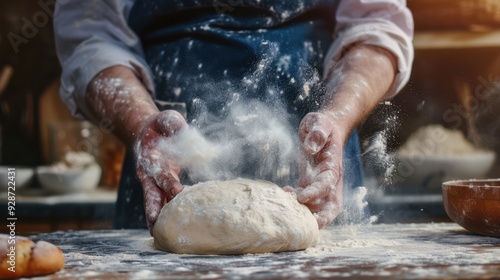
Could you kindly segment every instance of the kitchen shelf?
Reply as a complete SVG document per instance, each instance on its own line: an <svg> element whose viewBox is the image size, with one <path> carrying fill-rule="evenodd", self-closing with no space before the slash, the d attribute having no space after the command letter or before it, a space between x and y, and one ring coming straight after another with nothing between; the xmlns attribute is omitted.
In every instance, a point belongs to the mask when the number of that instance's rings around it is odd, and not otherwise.
<svg viewBox="0 0 500 280"><path fill-rule="evenodd" d="M29 190L20 190L16 196L15 215L17 219L16 224L16 231L21 234L40 232L47 232L59 230L111 229L115 210L115 203L117 195L116 191L100 189L86 193L80 193L56 195L49 195L38 188ZM5 193L0 193L0 207L6 210L2 211L2 215L6 215L7 205L7 197ZM5 232L9 229L5 228L0 230L0 232Z"/></svg>
<svg viewBox="0 0 500 280"><path fill-rule="evenodd" d="M500 31L496 30L473 31L471 30L445 30L443 31L426 31L416 32L414 35L414 40L413 45L416 50L441 49L454 49L477 48L483 48L500 47Z"/></svg>

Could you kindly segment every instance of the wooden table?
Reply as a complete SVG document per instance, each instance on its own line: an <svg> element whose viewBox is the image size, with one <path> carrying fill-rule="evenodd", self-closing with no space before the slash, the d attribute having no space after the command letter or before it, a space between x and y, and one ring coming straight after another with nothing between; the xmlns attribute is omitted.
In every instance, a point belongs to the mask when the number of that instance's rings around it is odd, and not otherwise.
<svg viewBox="0 0 500 280"><path fill-rule="evenodd" d="M155 249L151 238L146 230L118 230L61 232L45 233L34 237L52 242L60 246L64 253L67 261L65 269L46 278L51 279L75 278L88 279L172 279L199 278L207 279L236 278L280 279L317 278L392 279L491 279L500 277L500 239L475 235L467 232L454 223L427 224L381 224L377 225L336 227L322 231L322 241L317 247L298 252L234 256L194 255L179 255L166 253Z"/></svg>

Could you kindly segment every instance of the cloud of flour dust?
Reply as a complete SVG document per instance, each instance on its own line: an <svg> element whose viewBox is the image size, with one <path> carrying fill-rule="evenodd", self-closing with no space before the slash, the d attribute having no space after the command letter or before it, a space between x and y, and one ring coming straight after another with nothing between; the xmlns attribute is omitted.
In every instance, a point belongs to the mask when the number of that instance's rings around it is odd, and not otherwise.
<svg viewBox="0 0 500 280"><path fill-rule="evenodd" d="M202 92L203 99L195 98L187 106L191 109L189 113L190 125L188 129L164 141L159 145L162 150L176 159L184 173L180 183L189 185L208 180L226 180L240 177L269 180L281 186L287 185L296 186L299 178L298 165L301 153L297 130L299 121L290 106L284 99L286 95L295 97L297 104L319 105L321 93L324 89L320 73L315 68L304 62L290 60L292 56L281 53L279 44L263 41L264 56L253 65L252 70L239 80L220 78L220 80L200 79L188 91ZM345 221L365 221L364 188L354 191L344 192L344 205L354 205L344 209L355 214L346 217ZM301 69L299 76L289 75L288 70L293 65ZM259 100L251 98L258 96Z"/></svg>
<svg viewBox="0 0 500 280"><path fill-rule="evenodd" d="M300 146L295 130L291 127L286 110L281 106L277 105L273 106L257 100L234 98L228 108L228 114L214 122L214 118L207 110L196 118L196 123L177 135L162 142L160 146L166 153L174 156L187 176L190 183L212 180L225 180L240 177L269 180L281 185L290 184L297 180L296 164Z"/></svg>

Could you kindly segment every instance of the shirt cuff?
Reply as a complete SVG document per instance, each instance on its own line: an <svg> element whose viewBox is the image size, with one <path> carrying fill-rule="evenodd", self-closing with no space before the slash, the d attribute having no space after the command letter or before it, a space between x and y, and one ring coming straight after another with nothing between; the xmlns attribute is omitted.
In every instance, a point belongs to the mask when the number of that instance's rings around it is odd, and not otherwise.
<svg viewBox="0 0 500 280"><path fill-rule="evenodd" d="M381 23L367 23L353 26L342 32L330 47L326 57L324 67L326 73L341 59L343 54L347 48L354 44L360 44L377 46L385 49L394 54L397 59L397 64L398 70L394 79L393 83L385 96L386 100L392 98L403 88L410 78L412 64L414 56L413 44L410 37L405 33L399 29L395 29L393 25Z"/></svg>

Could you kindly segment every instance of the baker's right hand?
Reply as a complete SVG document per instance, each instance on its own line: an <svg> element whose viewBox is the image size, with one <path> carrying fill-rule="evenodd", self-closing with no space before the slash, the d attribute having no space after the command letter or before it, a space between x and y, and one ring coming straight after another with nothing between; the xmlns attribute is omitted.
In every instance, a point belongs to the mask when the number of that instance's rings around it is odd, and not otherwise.
<svg viewBox="0 0 500 280"><path fill-rule="evenodd" d="M161 150L158 144L167 138L171 137L182 130L187 128L187 124L182 115L175 111L167 110L154 115L147 120L145 125L140 133L134 146L136 158L136 173L142 185L144 196L144 202L147 224L152 235L152 228L159 214L162 207L182 191L183 187L179 180L180 168L173 158L170 157Z"/></svg>

